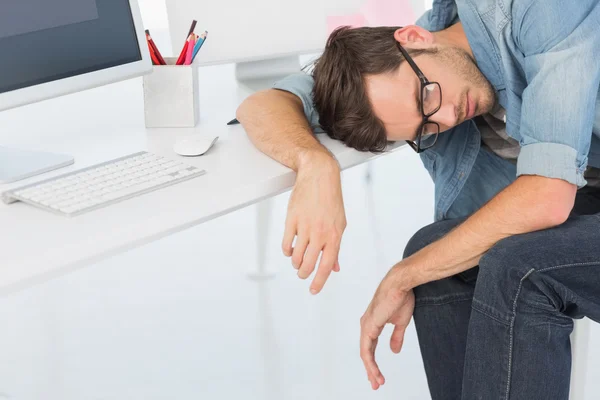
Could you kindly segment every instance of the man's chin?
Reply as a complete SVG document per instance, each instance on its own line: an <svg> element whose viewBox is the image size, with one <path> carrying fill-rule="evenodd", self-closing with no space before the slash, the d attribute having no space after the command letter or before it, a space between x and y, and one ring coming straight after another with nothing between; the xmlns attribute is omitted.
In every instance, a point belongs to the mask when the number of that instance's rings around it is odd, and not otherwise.
<svg viewBox="0 0 600 400"><path fill-rule="evenodd" d="M480 101L477 105L477 112L475 116L478 116L490 113L494 108L495 104L496 106L496 101L495 97L490 98L488 97Z"/></svg>

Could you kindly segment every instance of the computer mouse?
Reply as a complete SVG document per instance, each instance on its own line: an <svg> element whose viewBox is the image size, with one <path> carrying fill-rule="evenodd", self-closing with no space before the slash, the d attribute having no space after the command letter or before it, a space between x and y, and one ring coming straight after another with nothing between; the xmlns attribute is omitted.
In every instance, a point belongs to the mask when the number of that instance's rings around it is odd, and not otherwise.
<svg viewBox="0 0 600 400"><path fill-rule="evenodd" d="M199 156L205 154L215 143L219 137L217 136L195 135L181 138L176 141L173 148L174 152L182 156Z"/></svg>

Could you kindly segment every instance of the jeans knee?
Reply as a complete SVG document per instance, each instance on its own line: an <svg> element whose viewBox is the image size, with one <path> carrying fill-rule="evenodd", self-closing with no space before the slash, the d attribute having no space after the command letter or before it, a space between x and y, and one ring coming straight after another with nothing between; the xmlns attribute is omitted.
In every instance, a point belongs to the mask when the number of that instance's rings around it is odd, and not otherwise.
<svg viewBox="0 0 600 400"><path fill-rule="evenodd" d="M518 236L513 236L497 243L480 259L478 280L474 296L474 307L478 307L483 311L488 311L504 321L508 320L515 311L517 303L521 304L528 303L548 310L553 309L534 266L535 262L534 258L540 256L533 253L528 243Z"/></svg>
<svg viewBox="0 0 600 400"><path fill-rule="evenodd" d="M502 240L497 243L482 256L479 263L480 269L480 274L479 279L483 279L491 285L496 284L500 284L504 285L509 284L519 283L531 268L530 258L535 255L530 247L517 236L513 236Z"/></svg>

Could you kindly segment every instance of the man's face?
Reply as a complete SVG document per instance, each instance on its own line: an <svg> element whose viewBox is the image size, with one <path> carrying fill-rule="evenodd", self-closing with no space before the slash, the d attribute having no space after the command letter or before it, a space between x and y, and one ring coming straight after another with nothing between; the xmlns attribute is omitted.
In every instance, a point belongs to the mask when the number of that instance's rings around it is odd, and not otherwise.
<svg viewBox="0 0 600 400"><path fill-rule="evenodd" d="M428 119L440 124L440 132L445 131L467 120L490 111L494 105L495 95L491 85L478 68L471 57L464 50L454 47L438 47L438 52L433 54L422 54L413 58L415 62L429 81L440 83L442 95L441 108ZM419 103L421 87L420 80L409 64L404 60L398 70L390 74L370 75L365 77L366 88L376 116L382 121L386 129L388 141L415 140L422 118Z"/></svg>

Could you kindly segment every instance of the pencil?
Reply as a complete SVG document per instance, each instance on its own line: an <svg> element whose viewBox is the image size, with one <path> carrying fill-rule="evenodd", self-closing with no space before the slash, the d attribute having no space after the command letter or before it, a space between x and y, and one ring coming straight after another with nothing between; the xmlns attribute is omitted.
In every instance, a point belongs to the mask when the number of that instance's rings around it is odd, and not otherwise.
<svg viewBox="0 0 600 400"><path fill-rule="evenodd" d="M197 36L194 34L192 34L193 37L189 40L188 44L186 57L185 60L184 65L190 65L192 62L192 58L193 52L195 45Z"/></svg>
<svg viewBox="0 0 600 400"><path fill-rule="evenodd" d="M147 40L149 44L154 51L156 57L161 65L166 65L166 62L162 56L156 45L151 37L150 32L149 30L145 30L146 34Z"/></svg>
<svg viewBox="0 0 600 400"><path fill-rule="evenodd" d="M185 58L187 54L187 49L189 45L189 42L193 36L190 34L184 45L184 46L177 60L176 65L183 65Z"/></svg>
<svg viewBox="0 0 600 400"><path fill-rule="evenodd" d="M201 34L195 46L192 58L192 63L200 49L203 45L207 37L208 32L206 31L202 34Z"/></svg>
<svg viewBox="0 0 600 400"><path fill-rule="evenodd" d="M198 21L194 20L193 21L191 25L190 29L187 36L189 38L190 35L194 32L197 22Z"/></svg>
<svg viewBox="0 0 600 400"><path fill-rule="evenodd" d="M149 52L152 60L153 65L161 65L161 64L156 55L153 48L152 47L148 41Z"/></svg>

